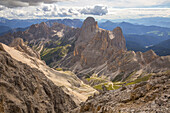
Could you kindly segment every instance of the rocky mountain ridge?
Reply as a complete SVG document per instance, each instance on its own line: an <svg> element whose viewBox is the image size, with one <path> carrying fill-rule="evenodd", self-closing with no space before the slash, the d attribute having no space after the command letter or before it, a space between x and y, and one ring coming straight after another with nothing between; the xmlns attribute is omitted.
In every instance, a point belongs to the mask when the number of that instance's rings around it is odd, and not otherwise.
<svg viewBox="0 0 170 113"><path fill-rule="evenodd" d="M15 47L9 47L1 43L1 45L4 51L9 54L12 58L29 66L38 70L44 74L44 76L45 76L57 86L61 87L62 90L69 95L72 99L77 105L81 102L86 100L88 97L89 96L95 94L93 93L97 93L97 91L91 87L85 84L73 73L69 71L57 71L49 67L41 60L35 56L34 52L30 47L26 46L22 39L17 39L14 39L13 43L9 44L12 45ZM25 48L23 49L19 50L19 51L14 48ZM14 41L19 43L19 45L16 43L13 45Z"/></svg>
<svg viewBox="0 0 170 113"><path fill-rule="evenodd" d="M80 34L77 41L75 42L75 46L74 51L64 58L59 64L59 66L68 68L74 72L80 77L88 77L93 75L94 74L98 76L103 76L107 77L110 81L125 81L132 73L131 78L135 77L144 76L148 73L155 73L163 71L169 70L170 66L168 62L170 62L170 58L169 56L165 57L160 57L154 53L155 52L151 50L144 53L141 52L127 51L126 46L125 39L122 32L121 28L117 27L113 31L109 31L102 29L100 29L94 19L94 18L90 17L85 20L83 25L81 29L80 30Z"/></svg>
<svg viewBox="0 0 170 113"><path fill-rule="evenodd" d="M2 37L0 37L0 41L8 45L14 39L19 37L26 41L28 45L41 54L41 58L50 66L54 68L61 68L65 70L70 70L77 74L82 79L89 77L93 75L100 77L106 77L110 81L126 81L127 78L132 78L142 77L149 73L153 73L161 71L165 71L169 69L169 63L164 62L170 62L168 57L160 57L153 52L152 50L144 53L131 51L127 51L126 46L125 37L124 39L123 33L120 27L115 28L113 31L110 31L99 28L97 23L94 18L88 17L84 22L81 28L71 28L59 23L54 23L52 27L50 27L44 22L40 24L33 25L27 30L23 32L19 32L12 34L8 34Z"/></svg>
<svg viewBox="0 0 170 113"><path fill-rule="evenodd" d="M0 42L1 42L8 45L16 38L22 38L27 44L28 45L40 54L42 59L46 61L46 63L52 67L55 67L55 63L54 65L53 62L56 62L64 57L68 52L73 50L74 46L74 42L77 40L79 33L79 28L73 28L66 26L63 24L55 23L50 27L44 22L43 22L39 24L35 24L31 26L25 31L21 31L13 33L9 33L5 35L0 37Z"/></svg>
<svg viewBox="0 0 170 113"><path fill-rule="evenodd" d="M1 70L3 74L0 83L2 84L1 88L3 91L0 95L0 111L7 111L11 112L15 111L20 112L40 112L42 109L45 112L68 112L79 113L88 112L90 113L105 112L167 112L169 107L168 101L169 97L169 80L170 60L170 56L163 56L161 57L155 54L154 51L150 50L144 53L141 52L127 51L125 39L120 27L115 28L113 31L110 31L99 28L97 23L94 18L88 17L84 22L82 28L80 29L71 28L55 22L51 28L45 23L32 25L27 31L10 34L0 37L0 41L6 44L0 43L0 50ZM94 89L88 85L84 84L82 80L95 88ZM81 105L77 109L73 110L77 105ZM46 63L53 67L53 69L47 66ZM40 57L46 61L45 64L40 58ZM15 90L12 94L9 89ZM32 96L27 96L25 92L30 94ZM95 90L96 89L100 91L100 94ZM94 97L89 97L90 95L94 95ZM21 88L22 92L18 92ZM49 106L50 110L46 110ZM62 71L62 69L66 70L68 71ZM10 47L4 44L10 45Z"/></svg>
<svg viewBox="0 0 170 113"><path fill-rule="evenodd" d="M4 45L0 43L0 112L3 113L56 113L64 113L69 111L77 106L76 104L69 95L64 92L62 88L56 85L49 79L39 70L31 67L25 63L20 62L13 58L11 56L6 50L7 49ZM12 51L11 48L10 51Z"/></svg>

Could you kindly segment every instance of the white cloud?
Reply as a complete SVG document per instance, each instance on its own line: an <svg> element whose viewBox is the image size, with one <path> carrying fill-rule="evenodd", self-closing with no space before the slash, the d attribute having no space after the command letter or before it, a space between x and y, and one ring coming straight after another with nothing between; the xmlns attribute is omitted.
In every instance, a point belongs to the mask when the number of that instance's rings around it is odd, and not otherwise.
<svg viewBox="0 0 170 113"><path fill-rule="evenodd" d="M52 11L52 8L48 6L45 6L41 9L44 11Z"/></svg>
<svg viewBox="0 0 170 113"><path fill-rule="evenodd" d="M103 17L103 18L108 19L130 19L150 17L170 17L170 8L122 8L124 9L120 8L112 8L109 10L109 14Z"/></svg>
<svg viewBox="0 0 170 113"><path fill-rule="evenodd" d="M55 2L60 2L59 4L70 6L72 7L73 6L77 6L75 7L82 6L80 7L89 6L100 5L104 5L116 8L116 7L127 8L147 7L158 6L159 8L159 4L161 6L167 6L168 3L170 6L170 0L0 0L0 5L4 5L3 6L11 8L16 7L21 7L34 6L39 5L43 3L47 3L51 4Z"/></svg>
<svg viewBox="0 0 170 113"><path fill-rule="evenodd" d="M108 12L107 7L101 6L95 6L92 8L84 8L80 10L81 15L82 14L89 15L106 15Z"/></svg>
<svg viewBox="0 0 170 113"><path fill-rule="evenodd" d="M161 6L166 3L166 6L169 2L169 0L118 0L100 0L100 2L97 0L74 0L70 1L71 0L68 1L55 3L53 4L43 4L39 6L20 7L18 8L8 8L4 6L0 5L0 11L1 17L12 18L26 19L28 18L32 19L33 18L49 18L53 19L58 18L76 18L83 19L89 16L93 16L97 19L120 19L133 18L154 17L170 17L170 8L160 8L157 6L162 5ZM32 6L34 4L30 2L35 0L18 0L21 1L29 1ZM58 0L48 0L49 1L60 1ZM47 0L46 0L38 0L42 2ZM156 6L158 7L156 8L151 8L155 6ZM10 0L2 0L5 1L12 1ZM139 8L141 7L146 7L144 8ZM38 3L40 2L35 2Z"/></svg>
<svg viewBox="0 0 170 113"><path fill-rule="evenodd" d="M5 9L7 8L1 5L0 6L0 11Z"/></svg>
<svg viewBox="0 0 170 113"><path fill-rule="evenodd" d="M59 4L66 6L81 6L79 7L88 6L101 5L108 6L116 8L132 8L147 7L157 6L170 3L170 0L77 0L73 1L68 1L60 2Z"/></svg>
<svg viewBox="0 0 170 113"><path fill-rule="evenodd" d="M65 1L63 0L1 0L0 2L0 6L1 5L11 8L16 7L21 7L34 6L39 5L43 3L52 3L61 1Z"/></svg>

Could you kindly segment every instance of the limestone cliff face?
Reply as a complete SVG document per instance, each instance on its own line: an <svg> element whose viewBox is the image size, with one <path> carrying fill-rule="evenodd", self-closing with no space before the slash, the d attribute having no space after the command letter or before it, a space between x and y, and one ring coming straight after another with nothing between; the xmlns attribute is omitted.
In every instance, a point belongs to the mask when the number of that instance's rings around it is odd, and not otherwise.
<svg viewBox="0 0 170 113"><path fill-rule="evenodd" d="M76 45L74 51L74 56L81 56L81 53L85 48L88 44L89 41L92 40L92 39L95 35L97 31L98 27L97 22L93 19L95 18L89 17L84 21L84 22L81 28L80 33L80 34L77 41L76 40L75 45Z"/></svg>
<svg viewBox="0 0 170 113"><path fill-rule="evenodd" d="M69 95L64 92L62 88L57 86L40 71L37 69L33 68L14 59L5 51L2 44L0 44L0 112L3 113L63 113L67 112L76 107L75 103Z"/></svg>
<svg viewBox="0 0 170 113"><path fill-rule="evenodd" d="M75 46L76 44L74 53L75 57L77 55L84 56L85 52L83 55L83 50L88 51L92 51L88 49L93 49L94 46L94 50L97 50L96 53L101 52L99 53L115 52L121 49L124 50L126 50L125 38L124 37L121 28L118 27L113 30L114 31L109 31L102 29L99 28L97 22L92 17L88 17L84 22L82 27L80 31L80 37L79 35L78 39L75 44ZM93 56L98 55L94 53L90 56Z"/></svg>
<svg viewBox="0 0 170 113"><path fill-rule="evenodd" d="M0 37L0 41L4 43L9 45L14 39L19 37L28 42L28 45L41 54L41 58L46 61L48 65L55 68L60 67L75 72L79 77L88 75L92 75L94 73L100 76L103 75L111 80L115 80L118 78L123 81L133 72L137 72L138 76L143 73L149 73L156 72L157 69L160 68L159 70L166 70L170 69L170 66L166 67L157 65L156 64L157 68L150 64L155 64L155 62L163 62L167 61L167 65L170 62L168 58L160 57L155 54L152 50L144 53L139 52L127 51L126 48L126 43L122 31L120 27L118 27L111 31L106 30L99 28L97 23L94 18L88 17L84 22L81 29L72 28L58 23L54 23L52 27L47 26L46 23L44 23L33 25L27 30L23 32L19 32L11 34L8 34L4 36ZM20 46L17 50L27 50ZM155 67L152 69L150 68Z"/></svg>
<svg viewBox="0 0 170 113"><path fill-rule="evenodd" d="M95 35L88 43L84 50L81 53L80 51L81 56L81 60L80 61L83 67L93 67L98 66L104 63L113 55L119 50L126 51L126 46L121 44L125 44L125 40L126 39L122 40L124 37L122 38L123 35L119 37L120 36L116 36L113 32L104 30L99 28ZM76 47L75 49L77 49Z"/></svg>
<svg viewBox="0 0 170 113"><path fill-rule="evenodd" d="M114 42L113 46L114 44L117 48L121 49L120 48L124 50L126 50L126 44L125 39L123 35L122 29L119 27L116 28L112 31L115 36L115 40L112 42Z"/></svg>
<svg viewBox="0 0 170 113"><path fill-rule="evenodd" d="M98 76L103 75L113 81L117 81L121 80L122 81L126 80L129 75L133 72L137 72L139 77L142 73L151 73L156 71L156 69L160 68L160 70L165 70L163 71L170 69L170 66L165 67L165 66L162 67L158 66L151 69L153 65L150 65L155 62L156 62L161 58L155 54L154 51L151 50L144 53L140 52L135 53L134 51L127 51L126 46L125 38L124 37L122 31L120 27L115 28L113 31L110 31L99 28L96 21L92 17L88 17L84 22L82 27L80 30L80 34L75 44L74 52L69 54L68 56L67 56L61 61L59 66L68 68L76 73L79 77L83 77L87 75L97 74ZM167 58L166 60L168 63L170 62ZM161 62L165 62L165 58L164 60L164 61Z"/></svg>
<svg viewBox="0 0 170 113"><path fill-rule="evenodd" d="M4 44L0 43L0 50L1 50L7 53L14 59L25 64L29 67L36 69L43 73L43 75L47 77L48 80L57 86L61 87L63 91L69 95L72 100L76 103L76 105L80 104L81 102L86 100L87 99L89 95L94 95L92 94L97 93L97 91L88 85L84 84L74 73L67 71L68 72L62 71L58 71L49 67L41 60L36 57L34 57L34 54L29 53L34 51L29 48L29 50L25 44L24 48L25 47L24 49L19 48L19 51L17 50L16 49L17 42L20 42L18 41L14 44L14 47L10 47ZM20 40L23 43L20 43L24 45L24 44L21 39L17 39L15 40ZM13 45L13 44L14 43L10 44ZM29 51L26 50L28 49ZM19 74L18 76L20 76ZM17 73L17 70L16 71ZM9 74L10 76L10 73Z"/></svg>
<svg viewBox="0 0 170 113"><path fill-rule="evenodd" d="M66 64L66 65L70 66L73 65L72 68L72 69L81 71L79 70L83 69L88 68L93 68L101 65L108 61L113 55L119 51L126 51L126 48L125 39L122 32L121 28L118 27L113 30L114 31L109 31L102 29L99 28L96 21L92 17L88 17L84 22L82 27L80 30L80 34L77 41L76 41L74 50L72 58L69 65L69 63ZM65 65L65 63L63 64Z"/></svg>

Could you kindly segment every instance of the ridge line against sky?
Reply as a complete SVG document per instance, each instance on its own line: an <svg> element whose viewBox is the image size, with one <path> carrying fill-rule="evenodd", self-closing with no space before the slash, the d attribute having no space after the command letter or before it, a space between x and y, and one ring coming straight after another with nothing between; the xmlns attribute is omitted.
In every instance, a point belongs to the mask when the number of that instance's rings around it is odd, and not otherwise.
<svg viewBox="0 0 170 113"><path fill-rule="evenodd" d="M48 19L69 18L76 18L83 19L89 16L93 16L97 19L133 19L137 18L156 17L170 17L170 0L89 0L57 0L35 0L23 0L0 0L0 17L2 17L10 19L38 19L36 18L43 19Z"/></svg>

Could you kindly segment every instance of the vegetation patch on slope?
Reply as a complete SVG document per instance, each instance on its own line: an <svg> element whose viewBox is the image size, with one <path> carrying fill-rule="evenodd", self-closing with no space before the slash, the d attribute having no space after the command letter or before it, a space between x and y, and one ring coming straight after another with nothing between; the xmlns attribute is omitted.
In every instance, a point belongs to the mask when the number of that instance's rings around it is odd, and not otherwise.
<svg viewBox="0 0 170 113"><path fill-rule="evenodd" d="M137 72L135 71L131 73L126 80L126 81L123 82L119 81L113 82L103 78L95 76L95 77L86 78L86 79L91 86L93 86L94 89L101 91L103 90L103 86L104 87L108 90L113 90L118 89L123 86L126 85L126 86L139 83L145 81L149 80L149 79L152 75L153 74L148 74L148 75L141 77L136 78L138 79L132 80L131 77Z"/></svg>
<svg viewBox="0 0 170 113"><path fill-rule="evenodd" d="M42 52L41 53L41 58L43 61L44 59L46 63L49 64L52 62L54 55L55 57L56 58L54 59L59 60L65 56L66 56L69 50L70 45L68 44L64 46L58 46L54 48L44 48Z"/></svg>
<svg viewBox="0 0 170 113"><path fill-rule="evenodd" d="M135 80L126 84L126 85L130 85L138 83L149 80L149 78L153 75L151 74L148 75L140 78L138 78Z"/></svg>

